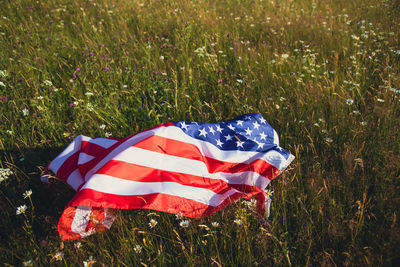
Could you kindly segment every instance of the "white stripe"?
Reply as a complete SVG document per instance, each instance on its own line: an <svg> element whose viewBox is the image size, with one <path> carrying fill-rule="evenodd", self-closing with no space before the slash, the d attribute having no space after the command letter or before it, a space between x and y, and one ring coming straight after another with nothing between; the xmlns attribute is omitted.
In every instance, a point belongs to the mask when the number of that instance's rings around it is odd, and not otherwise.
<svg viewBox="0 0 400 267"><path fill-rule="evenodd" d="M75 191L83 184L83 180L81 175L79 171L79 169L77 169L71 173L67 179L67 184L69 184Z"/></svg>
<svg viewBox="0 0 400 267"><path fill-rule="evenodd" d="M218 179L226 182L230 184L238 184L255 185L262 189L266 187L270 180L266 177L251 171L247 171L235 173L226 173L222 172L212 173L209 172L206 164L202 161L189 159L156 152L135 147L130 147L112 159L115 160L122 161L128 163L171 172L193 175L213 179Z"/></svg>
<svg viewBox="0 0 400 267"><path fill-rule="evenodd" d="M98 145L104 148L108 148L112 146L113 145L118 142L118 141L110 139L102 138L93 138L95 139L91 139L90 142L91 143Z"/></svg>
<svg viewBox="0 0 400 267"><path fill-rule="evenodd" d="M91 207L82 206L78 206L76 209L76 212L73 220L71 226L71 231L77 233L79 233L84 232L90 219Z"/></svg>
<svg viewBox="0 0 400 267"><path fill-rule="evenodd" d="M138 182L121 179L106 175L99 174L95 174L81 189L90 189L105 193L125 196L144 195L156 193L161 193L193 200L207 205L214 206L214 207L220 205L226 198L239 191L235 189L231 189L223 194L218 194L208 189L183 185L173 182Z"/></svg>
<svg viewBox="0 0 400 267"><path fill-rule="evenodd" d="M80 152L79 155L78 161L78 165L81 165L86 163L90 161L96 157L90 155L83 152Z"/></svg>
<svg viewBox="0 0 400 267"><path fill-rule="evenodd" d="M75 138L71 144L67 146L67 148L52 161L49 165L49 169L53 171L56 175L59 169L65 161L67 159L73 154L81 149L81 146L82 140L87 141L91 139L91 138L81 135L80 135Z"/></svg>
<svg viewBox="0 0 400 267"><path fill-rule="evenodd" d="M274 139L273 143L279 146L279 137L276 131L274 129L273 132L274 134L273 141Z"/></svg>

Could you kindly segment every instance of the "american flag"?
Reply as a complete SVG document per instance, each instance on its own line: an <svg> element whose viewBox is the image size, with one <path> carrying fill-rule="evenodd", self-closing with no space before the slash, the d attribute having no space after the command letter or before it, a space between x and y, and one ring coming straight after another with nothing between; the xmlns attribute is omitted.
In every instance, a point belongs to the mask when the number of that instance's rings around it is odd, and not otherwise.
<svg viewBox="0 0 400 267"><path fill-rule="evenodd" d="M265 189L269 182L281 173L295 157L279 146L279 139L277 133L259 113L241 115L233 120L216 123L202 123L183 121L165 123L123 139L109 138L91 138L80 135L58 156L49 164L48 169L55 173L57 177L69 184L77 193L64 210L58 225L59 234L63 240L81 238L110 227L114 219L112 209L148 209L171 213L193 218L200 218L214 213L240 198L255 198L258 204L257 208L260 213L264 212Z"/></svg>

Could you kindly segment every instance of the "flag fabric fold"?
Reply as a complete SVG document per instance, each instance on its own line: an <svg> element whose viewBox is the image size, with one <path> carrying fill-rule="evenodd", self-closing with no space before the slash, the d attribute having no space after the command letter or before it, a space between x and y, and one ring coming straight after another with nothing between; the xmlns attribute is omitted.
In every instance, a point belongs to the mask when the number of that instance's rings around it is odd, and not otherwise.
<svg viewBox="0 0 400 267"><path fill-rule="evenodd" d="M110 228L115 218L112 209L149 209L181 215L193 218L199 218L213 214L233 202L241 198L255 198L258 204L257 209L260 214L265 213L265 189L269 182L285 170L295 157L279 146L279 139L277 133L259 113L241 115L233 120L216 123L201 123L182 121L166 123L122 139L110 138L91 138L81 135L75 138L69 146L48 165L48 169L55 173L57 177L71 186L77 193L67 205L59 221L58 230L63 241L85 237L93 233Z"/></svg>

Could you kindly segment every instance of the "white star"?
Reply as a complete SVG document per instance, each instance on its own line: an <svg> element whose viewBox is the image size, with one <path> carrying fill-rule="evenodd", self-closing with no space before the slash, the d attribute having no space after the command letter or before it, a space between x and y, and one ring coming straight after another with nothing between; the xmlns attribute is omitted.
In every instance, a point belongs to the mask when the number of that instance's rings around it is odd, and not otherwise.
<svg viewBox="0 0 400 267"><path fill-rule="evenodd" d="M263 140L266 140L267 135L263 132L261 134L260 132L261 138L259 139Z"/></svg>
<svg viewBox="0 0 400 267"><path fill-rule="evenodd" d="M198 135L206 137L207 132L206 131L204 127L203 130L202 128L199 132L201 133Z"/></svg>
<svg viewBox="0 0 400 267"><path fill-rule="evenodd" d="M247 135L251 136L252 130L249 129L249 127L244 131L246 131L246 135Z"/></svg>
<svg viewBox="0 0 400 267"><path fill-rule="evenodd" d="M186 125L185 122L181 122L181 128L185 129L186 130L188 129L186 128L190 125Z"/></svg>
<svg viewBox="0 0 400 267"><path fill-rule="evenodd" d="M233 131L235 130L234 126L231 125L233 124L229 124L228 127L230 129Z"/></svg>
<svg viewBox="0 0 400 267"><path fill-rule="evenodd" d="M229 133L228 135L224 136L226 140L227 141L232 140L232 136L233 137L232 135L231 137Z"/></svg>
<svg viewBox="0 0 400 267"><path fill-rule="evenodd" d="M217 124L217 129L215 130L219 132L222 133L222 129L219 124L218 126Z"/></svg>
<svg viewBox="0 0 400 267"><path fill-rule="evenodd" d="M265 123L267 121L263 118L260 119L261 123Z"/></svg>
<svg viewBox="0 0 400 267"><path fill-rule="evenodd" d="M209 132L213 134L215 133L215 130L211 127L209 127Z"/></svg>
<svg viewBox="0 0 400 267"><path fill-rule="evenodd" d="M236 142L237 147L239 147L243 148L243 142L239 140Z"/></svg>
<svg viewBox="0 0 400 267"><path fill-rule="evenodd" d="M241 126L243 126L243 121L241 120L239 120L235 122L237 123L237 124Z"/></svg>
<svg viewBox="0 0 400 267"><path fill-rule="evenodd" d="M252 118L249 116L245 116L245 120L250 120Z"/></svg>
<svg viewBox="0 0 400 267"><path fill-rule="evenodd" d="M258 149L263 149L264 143L256 141L255 141L257 144L258 145Z"/></svg>
<svg viewBox="0 0 400 267"><path fill-rule="evenodd" d="M254 129L258 129L260 125L259 125L257 121L254 123L253 122Z"/></svg>
<svg viewBox="0 0 400 267"><path fill-rule="evenodd" d="M219 140L221 139L217 139L216 141L218 146L221 146L221 148L224 143Z"/></svg>

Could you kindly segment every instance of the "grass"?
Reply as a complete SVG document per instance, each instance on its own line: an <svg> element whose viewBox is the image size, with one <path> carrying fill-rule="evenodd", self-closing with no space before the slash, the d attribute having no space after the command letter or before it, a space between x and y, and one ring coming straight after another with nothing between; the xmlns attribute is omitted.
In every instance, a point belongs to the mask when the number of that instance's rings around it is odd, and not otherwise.
<svg viewBox="0 0 400 267"><path fill-rule="evenodd" d="M36 1L3 1L0 9L0 168L12 170L0 184L0 261L4 266L20 265L29 259L35 265L82 265L91 255L98 266L231 265L361 266L370 265L397 265L400 261L400 231L398 219L400 180L399 128L400 122L400 24L397 0L345 1L284 0L280 1L112 1L78 1L54 0ZM123 137L164 122L180 120L205 121L221 121L247 112L260 112L279 133L282 146L297 157L288 170L270 184L274 192L270 221L263 226L241 201L205 219L191 220L188 228L181 228L174 215L142 210L119 211L119 217L110 230L81 240L81 247L77 249L76 242L60 242L56 229L57 221L64 207L75 193L62 183L47 187L39 182L40 171L77 135ZM27 205L27 213L16 215L17 206ZM151 218L159 222L152 230L147 226ZM23 199L22 194L30 188L33 192L30 198ZM243 225L233 224L234 219L242 219ZM60 262L53 256L63 252ZM210 226L215 220L220 227Z"/></svg>

